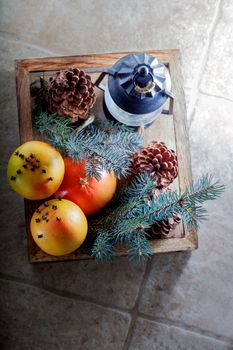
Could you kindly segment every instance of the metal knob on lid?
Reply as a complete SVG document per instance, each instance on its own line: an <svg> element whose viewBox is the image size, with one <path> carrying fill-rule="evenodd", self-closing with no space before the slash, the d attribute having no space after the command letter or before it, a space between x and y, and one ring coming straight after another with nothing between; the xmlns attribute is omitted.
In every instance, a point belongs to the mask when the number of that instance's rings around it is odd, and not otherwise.
<svg viewBox="0 0 233 350"><path fill-rule="evenodd" d="M146 97L146 93L148 97L150 92L152 97L155 93L154 89L156 84L155 84L153 80L153 76L151 75L147 66L143 65L138 67L137 72L135 75L134 79L134 83L135 87L134 88L136 94L136 92L138 93L136 96L142 99Z"/></svg>
<svg viewBox="0 0 233 350"><path fill-rule="evenodd" d="M107 109L113 117L119 121L128 125L135 126L146 125L154 121L156 117L161 111L168 98L168 97L173 98L171 91L171 81L168 69L153 56L143 53L138 53L125 56L116 62L107 72L109 74L108 81L105 91L104 101Z"/></svg>

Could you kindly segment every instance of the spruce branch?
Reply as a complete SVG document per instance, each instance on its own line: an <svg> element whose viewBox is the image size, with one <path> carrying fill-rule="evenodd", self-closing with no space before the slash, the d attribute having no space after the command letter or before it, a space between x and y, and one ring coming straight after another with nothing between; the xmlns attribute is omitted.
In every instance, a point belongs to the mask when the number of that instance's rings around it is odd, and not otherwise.
<svg viewBox="0 0 233 350"><path fill-rule="evenodd" d="M139 231L141 231L147 238L148 234L146 230L150 228L150 226L147 221L148 220L144 220L140 217L133 217L126 220L122 220L122 222L117 222L116 225L112 231L112 235L114 239L115 244L126 244L132 241L135 234Z"/></svg>
<svg viewBox="0 0 233 350"><path fill-rule="evenodd" d="M199 179L196 183L191 184L191 186L184 192L183 196L185 200L191 203L197 204L198 203L202 203L207 200L214 200L220 196L224 190L224 186L219 184L218 181L215 181L212 175L207 174Z"/></svg>
<svg viewBox="0 0 233 350"><path fill-rule="evenodd" d="M206 220L207 216L207 211L199 204L201 204L208 200L214 200L218 198L223 192L225 188L224 186L215 181L212 175L206 175L201 178L195 183L191 184L191 186L181 195L180 202L182 209L180 213L183 220L189 227L197 229L199 226L199 222Z"/></svg>
<svg viewBox="0 0 233 350"><path fill-rule="evenodd" d="M81 156L85 160L93 159L98 160L98 164L99 168L103 168L109 172L113 169L117 178L128 176L129 168L131 164L131 159L128 155L138 150L142 141L138 135L130 129L125 127L125 126L121 128L118 124L116 130L114 125L110 122L99 122L99 121L90 125L78 133L73 133L66 145L66 152L73 158L79 160ZM93 176L96 169L93 166L87 169L88 176ZM108 125L108 128L105 126Z"/></svg>
<svg viewBox="0 0 233 350"><path fill-rule="evenodd" d="M135 179L132 185L127 186L122 193L122 197L118 205L112 212L108 210L97 221L93 220L89 225L93 227L98 227L96 234L96 238L98 241L98 235L102 235L103 229L105 239L111 240L111 251L114 252L114 247L123 243L128 247L129 258L140 261L151 255L150 243L148 239L148 229L157 222L171 217L175 214L180 214L184 223L190 227L197 228L200 221L204 220L207 216L207 212L200 204L208 200L213 200L219 197L224 190L224 186L213 180L211 176L205 176L195 183L190 186L183 194L179 194L177 191L165 192L153 198L152 193L154 186L154 180L146 175L142 174ZM98 260L104 261L106 254L96 255L96 250L92 250L92 255ZM105 249L103 244L101 249Z"/></svg>
<svg viewBox="0 0 233 350"><path fill-rule="evenodd" d="M129 260L134 262L138 264L144 262L146 258L150 257L152 253L151 248L150 241L146 238L146 234L144 230L138 230L132 238L130 242L128 244L128 256Z"/></svg>
<svg viewBox="0 0 233 350"><path fill-rule="evenodd" d="M118 196L120 201L123 202L121 203L126 202L131 198L137 197L142 198L148 197L153 191L156 186L156 181L146 172L142 173L139 173L135 179L127 186L123 186L120 191Z"/></svg>
<svg viewBox="0 0 233 350"><path fill-rule="evenodd" d="M173 216L173 214L178 213L179 213L181 209L180 202L180 198L181 198L177 192L178 191L172 191L170 192L166 192L159 195L150 202L148 208L144 208L144 215L149 217L148 218L148 219L152 226L155 222L161 221Z"/></svg>
<svg viewBox="0 0 233 350"><path fill-rule="evenodd" d="M73 126L68 119L56 114L49 115L47 112L41 112L34 116L33 122L35 129L39 132L55 147L63 151L69 156L78 161L85 160L87 176L92 177L100 178L101 169L104 169L108 172L114 171L117 178L128 176L131 163L130 154L136 152L142 145L142 137L130 128L118 123L115 124L106 120L104 121L95 121L84 128L75 130Z"/></svg>
<svg viewBox="0 0 233 350"><path fill-rule="evenodd" d="M108 261L112 261L114 258L116 254L114 250L113 244L110 236L102 230L97 236L97 238L96 238L91 251L91 255L94 256L95 256L96 260L100 262Z"/></svg>
<svg viewBox="0 0 233 350"><path fill-rule="evenodd" d="M73 129L70 122L67 118L61 116L55 113L50 115L46 112L40 112L38 115L34 116L33 120L33 124L34 128L48 140L52 145L60 150L64 148L63 146L68 142L69 137L73 131Z"/></svg>

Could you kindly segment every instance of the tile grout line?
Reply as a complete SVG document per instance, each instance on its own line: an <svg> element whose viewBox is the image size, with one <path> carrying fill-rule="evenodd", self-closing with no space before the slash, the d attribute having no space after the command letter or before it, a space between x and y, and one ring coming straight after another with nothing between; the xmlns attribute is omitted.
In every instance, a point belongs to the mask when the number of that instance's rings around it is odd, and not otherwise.
<svg viewBox="0 0 233 350"><path fill-rule="evenodd" d="M227 343L233 345L233 338L229 338L229 337L218 334L216 334L210 331L204 330L194 326L188 325L178 321L172 320L165 318L148 315L142 312L138 312L138 317L161 325L170 326L176 328L196 334L213 339Z"/></svg>
<svg viewBox="0 0 233 350"><path fill-rule="evenodd" d="M143 291L147 281L149 274L150 273L153 259L153 257L152 256L151 260L147 261L147 263L146 267L138 293L135 303L134 307L131 310L131 321L129 326L128 331L122 350L128 350L131 343L135 326L139 311L138 309L139 303L141 299Z"/></svg>
<svg viewBox="0 0 233 350"><path fill-rule="evenodd" d="M189 103L188 109L189 121L188 125L189 124L188 128L190 129L190 127L193 121L195 112L195 108L197 104L199 97L200 92L199 91L200 84L201 84L204 71L208 59L208 55L212 42L216 28L221 12L222 4L222 0L218 0L216 7L211 24L210 25L207 37L207 41L201 57L199 73L194 80L193 84L193 88L191 88L191 97Z"/></svg>
<svg viewBox="0 0 233 350"><path fill-rule="evenodd" d="M61 53L56 51L52 51L42 46L34 44L32 44L28 42L24 41L20 39L16 39L12 37L4 36L1 35L2 34L0 31L0 36L0 40L7 41L7 42L16 44L28 47L33 49L37 49L38 50L43 51L47 54L54 55L54 56L58 55L60 56L63 54Z"/></svg>
<svg viewBox="0 0 233 350"><path fill-rule="evenodd" d="M210 94L201 90L199 91L200 95L204 95L206 96L215 98L224 100L225 101L233 103L233 99L226 97L216 95L212 94Z"/></svg>
<svg viewBox="0 0 233 350"><path fill-rule="evenodd" d="M119 312L123 313L130 314L131 311L132 310L117 306L116 307L111 305L110 304L98 301L92 298L81 296L81 295L70 292L57 290L57 289L49 287L42 287L38 284L22 280L24 279L14 277L0 273L0 280L5 281L9 281L9 282L21 285L25 285L25 286L40 290L50 294L55 295L62 298L70 299L74 301L86 302L99 307L102 307L115 312Z"/></svg>

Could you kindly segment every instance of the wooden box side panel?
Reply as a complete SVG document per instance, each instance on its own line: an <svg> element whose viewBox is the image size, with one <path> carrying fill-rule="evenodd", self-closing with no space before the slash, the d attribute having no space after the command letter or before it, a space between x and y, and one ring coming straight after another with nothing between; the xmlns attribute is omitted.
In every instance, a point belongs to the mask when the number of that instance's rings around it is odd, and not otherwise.
<svg viewBox="0 0 233 350"><path fill-rule="evenodd" d="M111 53L101 54L81 55L75 56L53 57L43 58L39 58L20 60L16 60L16 69L24 69L29 72L44 71L48 71L59 70L64 69L68 67L78 66L83 68L83 69L87 68L110 67L119 59L124 56L128 54L136 53L137 51L132 52ZM150 50L144 51L147 53L157 57L160 61L167 65L173 57L175 57L179 52L179 50L174 49L172 50Z"/></svg>
<svg viewBox="0 0 233 350"><path fill-rule="evenodd" d="M180 53L173 57L169 63L170 73L173 86L173 90L175 94L175 98L174 102L173 111L174 124L176 143L176 148L178 161L179 177L179 187L181 192L184 192L187 187L191 184L192 180L191 160L189 138L187 124L187 114L185 98L183 87L183 78L181 66L181 58ZM189 249L197 249L198 245L198 238L196 230L185 227L185 236L183 244Z"/></svg>

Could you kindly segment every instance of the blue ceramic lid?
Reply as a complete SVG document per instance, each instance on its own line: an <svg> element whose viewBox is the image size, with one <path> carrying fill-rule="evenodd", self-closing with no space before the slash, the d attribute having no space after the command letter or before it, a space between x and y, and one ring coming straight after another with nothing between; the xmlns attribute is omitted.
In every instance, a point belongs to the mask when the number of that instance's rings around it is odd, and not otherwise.
<svg viewBox="0 0 233 350"><path fill-rule="evenodd" d="M154 57L144 53L135 53L123 57L114 64L111 69L109 69L108 87L110 95L115 103L122 109L133 114L143 114L150 113L160 108L166 101L168 97L173 97L172 93L170 92L171 86L170 76L167 68Z"/></svg>

